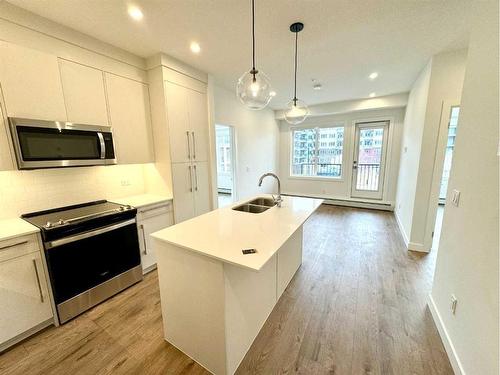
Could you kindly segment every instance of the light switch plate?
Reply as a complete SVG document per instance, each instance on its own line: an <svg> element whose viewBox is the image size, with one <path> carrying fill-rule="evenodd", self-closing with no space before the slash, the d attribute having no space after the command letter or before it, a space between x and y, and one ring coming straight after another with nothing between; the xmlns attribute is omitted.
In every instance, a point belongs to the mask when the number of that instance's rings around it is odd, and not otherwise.
<svg viewBox="0 0 500 375"><path fill-rule="evenodd" d="M453 205L455 205L457 208L459 205L460 195L460 191L455 189L454 189L452 193L452 200L451 198Z"/></svg>

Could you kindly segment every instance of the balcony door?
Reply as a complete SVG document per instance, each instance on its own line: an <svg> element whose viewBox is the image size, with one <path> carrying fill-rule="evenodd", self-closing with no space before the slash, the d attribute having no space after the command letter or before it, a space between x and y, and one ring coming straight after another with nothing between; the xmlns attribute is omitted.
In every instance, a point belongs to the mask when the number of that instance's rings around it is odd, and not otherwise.
<svg viewBox="0 0 500 375"><path fill-rule="evenodd" d="M380 121L376 122L360 122L355 124L355 142L353 162L352 169L353 167L351 190L351 197L357 198L382 199L383 195L385 166L386 158L388 131L389 121Z"/></svg>

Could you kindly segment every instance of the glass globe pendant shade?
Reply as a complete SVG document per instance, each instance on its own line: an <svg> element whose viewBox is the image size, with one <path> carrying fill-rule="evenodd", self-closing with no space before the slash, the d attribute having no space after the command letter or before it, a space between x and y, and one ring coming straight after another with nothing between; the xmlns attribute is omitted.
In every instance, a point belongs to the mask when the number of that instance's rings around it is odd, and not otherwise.
<svg viewBox="0 0 500 375"><path fill-rule="evenodd" d="M253 110L259 110L265 108L271 100L272 96L271 94L272 90L269 79L267 77L263 72L251 70L243 74L238 80L236 90L238 98L244 105Z"/></svg>
<svg viewBox="0 0 500 375"><path fill-rule="evenodd" d="M286 111L285 109L284 116L288 124L295 125L302 123L306 119L309 114L309 110L305 102L297 99L294 99L287 103Z"/></svg>

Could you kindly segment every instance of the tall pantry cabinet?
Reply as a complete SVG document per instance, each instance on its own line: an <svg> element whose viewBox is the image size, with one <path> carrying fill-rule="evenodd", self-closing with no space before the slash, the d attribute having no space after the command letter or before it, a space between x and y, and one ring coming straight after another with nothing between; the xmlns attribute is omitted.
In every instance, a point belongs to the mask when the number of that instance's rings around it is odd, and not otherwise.
<svg viewBox="0 0 500 375"><path fill-rule="evenodd" d="M175 222L178 223L210 211L211 207L209 160L209 138L207 88L206 83L162 66L160 74L151 74L157 82L150 84L153 88L153 95L158 95L161 86L162 102L152 100L153 111L156 163L158 168L165 169L167 158L170 169ZM163 152L167 141L170 153ZM158 107L162 107L163 112L159 115ZM162 79L162 86L158 84L158 79Z"/></svg>

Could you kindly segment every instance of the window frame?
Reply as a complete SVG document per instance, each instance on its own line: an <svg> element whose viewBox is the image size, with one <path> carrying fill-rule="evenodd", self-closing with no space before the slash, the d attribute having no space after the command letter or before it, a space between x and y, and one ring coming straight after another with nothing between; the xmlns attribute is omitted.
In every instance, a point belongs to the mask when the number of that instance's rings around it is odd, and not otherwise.
<svg viewBox="0 0 500 375"><path fill-rule="evenodd" d="M289 127L289 160L288 179L307 180L327 181L338 182L343 182L345 179L345 171L346 145L345 143L347 127L345 122L333 122L335 123L313 124ZM293 158L295 146L294 137L294 132L298 130L316 129L320 129L322 128L343 128L342 149L342 154L341 173L339 177L317 176L305 176L293 174ZM321 140L316 136L315 149L318 150L318 145ZM328 137L322 141L330 142ZM318 164L316 159L316 165Z"/></svg>

